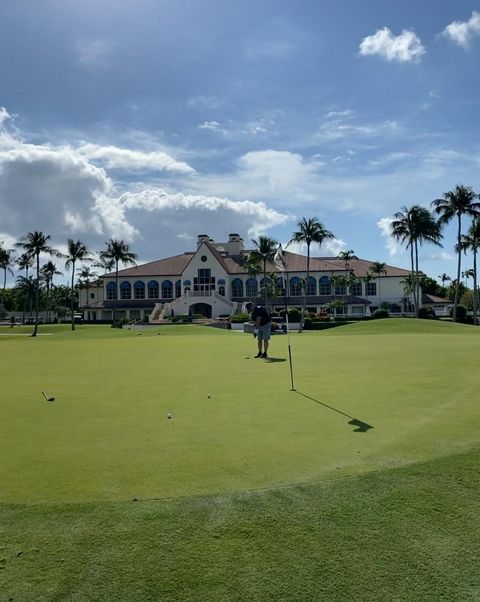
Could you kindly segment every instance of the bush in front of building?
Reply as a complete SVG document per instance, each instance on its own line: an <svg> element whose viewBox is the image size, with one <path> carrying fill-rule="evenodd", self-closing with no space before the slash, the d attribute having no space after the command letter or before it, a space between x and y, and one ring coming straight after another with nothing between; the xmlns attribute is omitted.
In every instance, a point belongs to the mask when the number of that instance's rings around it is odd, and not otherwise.
<svg viewBox="0 0 480 602"><path fill-rule="evenodd" d="M230 322L233 323L242 323L250 321L250 314L246 312L241 312L230 317Z"/></svg>
<svg viewBox="0 0 480 602"><path fill-rule="evenodd" d="M463 305L458 304L457 307L456 317L458 321L463 321L466 319L467 315L467 308ZM448 312L449 316L453 319L453 315L454 307L453 305L449 307Z"/></svg>
<svg viewBox="0 0 480 602"><path fill-rule="evenodd" d="M426 307L420 307L418 317L421 319L436 319L437 317L433 308L428 306Z"/></svg>
<svg viewBox="0 0 480 602"><path fill-rule="evenodd" d="M371 319L382 319L387 318L389 317L389 313L386 309L380 308L372 312Z"/></svg>

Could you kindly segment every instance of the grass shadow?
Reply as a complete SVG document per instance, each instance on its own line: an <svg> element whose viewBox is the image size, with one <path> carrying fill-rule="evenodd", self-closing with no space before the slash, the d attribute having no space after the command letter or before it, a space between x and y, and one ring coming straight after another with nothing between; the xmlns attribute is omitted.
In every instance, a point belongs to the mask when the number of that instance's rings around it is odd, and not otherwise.
<svg viewBox="0 0 480 602"><path fill-rule="evenodd" d="M344 416L351 419L347 423L355 427L354 432L366 432L374 427L365 422L358 419L330 405L312 397L303 393L299 391L294 391L299 395L305 398Z"/></svg>

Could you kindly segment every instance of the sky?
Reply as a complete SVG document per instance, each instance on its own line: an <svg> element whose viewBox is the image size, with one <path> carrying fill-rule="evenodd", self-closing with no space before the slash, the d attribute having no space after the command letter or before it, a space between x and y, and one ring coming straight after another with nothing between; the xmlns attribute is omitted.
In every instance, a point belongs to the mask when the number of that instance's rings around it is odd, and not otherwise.
<svg viewBox="0 0 480 602"><path fill-rule="evenodd" d="M7 248L28 231L40 230L52 236L52 246L64 250L67 237L82 240L93 251L100 251L111 237L125 240L142 263L195 249L197 234L207 234L220 243L232 232L240 233L251 249L251 240L264 233L285 245L302 217L317 217L336 237L325 246L312 248L312 256L335 255L342 250L353 250L357 256L409 269L409 254L389 237L389 224L396 211L417 203L426 206L460 183L480 192L480 0L405 0L398 2L379 0L69 0L2 0L0 7L0 239ZM421 249L420 268L434 279L443 273L456 277L455 225L447 225L442 248L426 246ZM472 265L469 256L463 260L464 270ZM292 251L305 252L305 247L291 246Z"/></svg>

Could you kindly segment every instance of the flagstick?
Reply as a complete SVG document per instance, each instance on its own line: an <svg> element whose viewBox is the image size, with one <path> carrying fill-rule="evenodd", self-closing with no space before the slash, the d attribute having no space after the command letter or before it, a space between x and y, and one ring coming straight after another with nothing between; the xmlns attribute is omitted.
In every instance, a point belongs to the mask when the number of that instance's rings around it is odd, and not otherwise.
<svg viewBox="0 0 480 602"><path fill-rule="evenodd" d="M281 244L280 244L275 255L274 260L274 264L277 268L279 272L282 272L282 279L284 298L285 314L287 333L288 350L290 371L291 381L291 391L296 391L294 383L294 375L293 370L291 349L290 342L290 334L288 316L286 282L286 280L283 273L285 272L285 266L283 262L283 253Z"/></svg>

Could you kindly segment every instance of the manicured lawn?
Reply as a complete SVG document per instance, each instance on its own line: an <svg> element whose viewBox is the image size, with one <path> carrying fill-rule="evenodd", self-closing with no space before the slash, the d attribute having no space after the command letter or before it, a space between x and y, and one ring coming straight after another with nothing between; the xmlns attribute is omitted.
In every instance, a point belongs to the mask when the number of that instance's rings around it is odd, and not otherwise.
<svg viewBox="0 0 480 602"><path fill-rule="evenodd" d="M291 335L296 391L291 392L285 335L272 338L271 362L246 358L252 342L249 335L185 325L142 332L113 330L102 326L81 326L72 334L68 326L42 327L38 338L17 336L23 329L0 329L0 352L2 357L0 499L2 506L0 547L0 579L5 579L7 600L137 600L479 600L478 562L480 524L475 507L479 492L478 360L479 333L472 326L402 319L360 323L331 330ZM356 432L351 417L374 427L365 432ZM42 389L55 396L54 403L44 400Z"/></svg>

